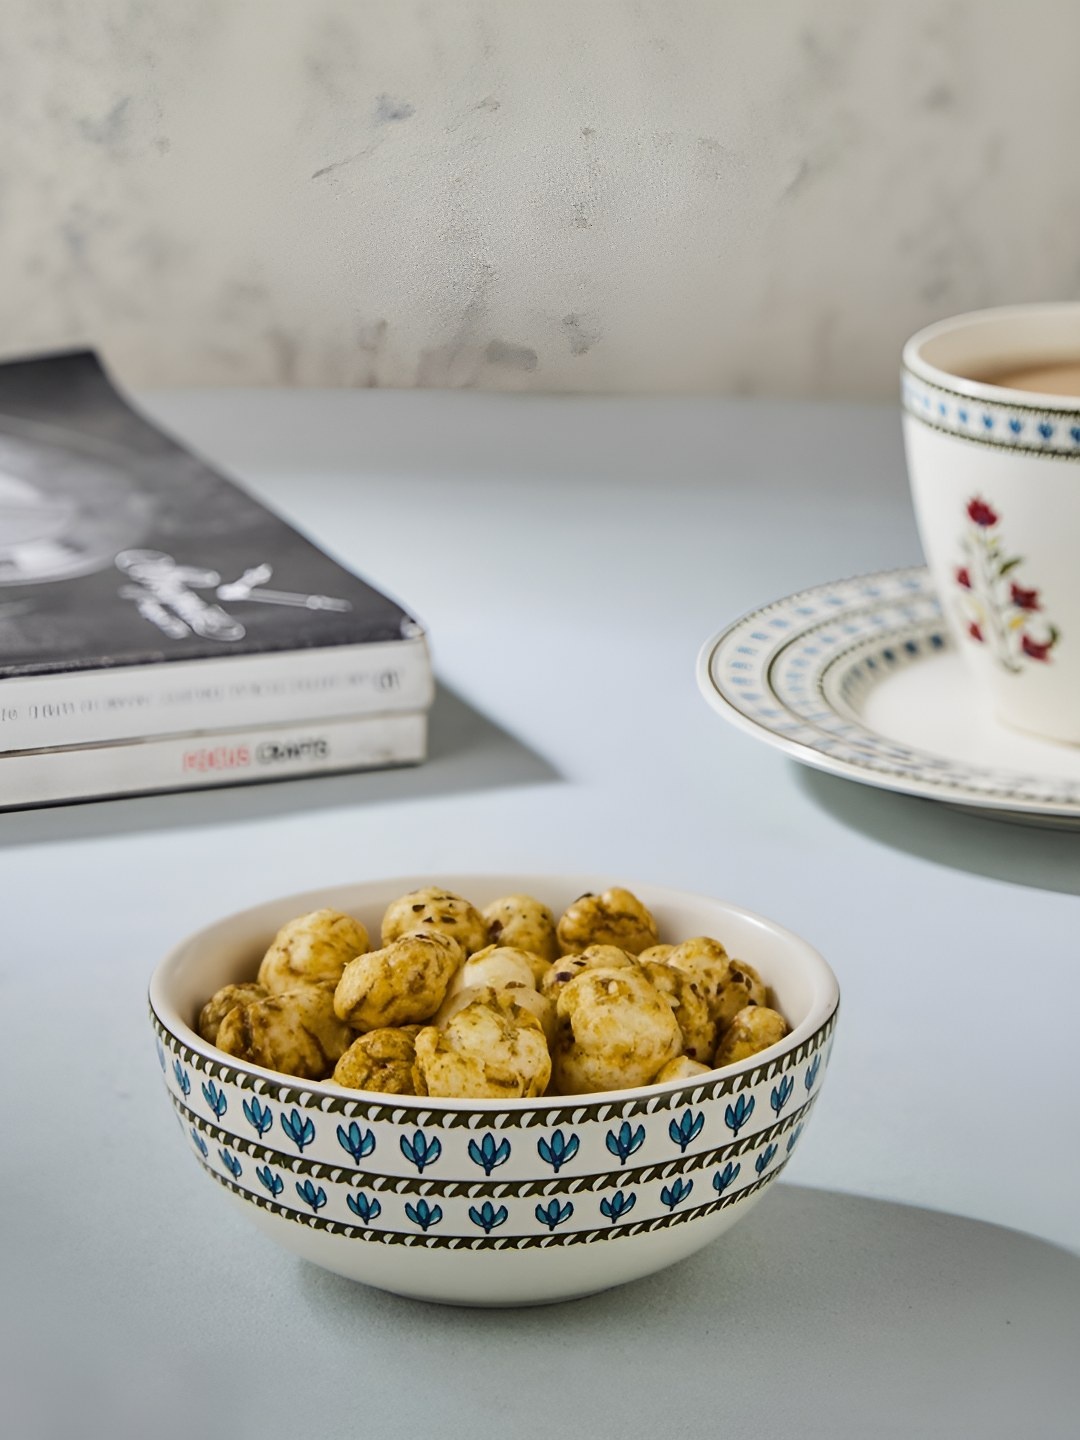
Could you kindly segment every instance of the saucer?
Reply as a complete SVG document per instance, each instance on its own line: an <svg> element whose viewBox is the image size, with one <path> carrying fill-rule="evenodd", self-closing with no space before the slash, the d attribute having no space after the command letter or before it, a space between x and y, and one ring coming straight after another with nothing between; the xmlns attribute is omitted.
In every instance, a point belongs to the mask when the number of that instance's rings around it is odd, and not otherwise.
<svg viewBox="0 0 1080 1440"><path fill-rule="evenodd" d="M927 569L913 567L815 587L749 613L707 641L698 658L698 683L707 700L726 720L801 762L862 783L994 814L999 818L1068 825L1080 823L1080 748L1059 745L1008 729L977 709L968 673L951 640Z"/></svg>

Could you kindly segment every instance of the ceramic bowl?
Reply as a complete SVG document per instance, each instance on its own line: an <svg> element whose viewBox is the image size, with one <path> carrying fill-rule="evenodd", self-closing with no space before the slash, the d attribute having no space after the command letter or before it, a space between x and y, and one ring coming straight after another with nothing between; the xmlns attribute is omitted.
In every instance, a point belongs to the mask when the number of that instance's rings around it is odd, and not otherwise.
<svg viewBox="0 0 1080 1440"><path fill-rule="evenodd" d="M793 1029L782 1043L698 1080L583 1096L509 1102L397 1097L346 1090L329 1082L303 1082L227 1056L201 1039L194 1028L200 1005L223 984L252 977L273 934L289 918L325 906L353 913L377 936L381 914L392 898L436 882L483 905L505 893L533 893L559 914L577 895L622 882L592 876L442 875L347 885L278 899L222 920L181 943L154 971L149 998L160 1066L181 1134L202 1169L260 1228L284 1247L331 1271L404 1296L471 1305L516 1305L570 1299L638 1278L686 1257L730 1228L776 1180L799 1142L825 1076L838 1006L838 983L820 954L782 927L729 903L648 885L630 886L654 912L663 939L708 934L760 970Z"/></svg>

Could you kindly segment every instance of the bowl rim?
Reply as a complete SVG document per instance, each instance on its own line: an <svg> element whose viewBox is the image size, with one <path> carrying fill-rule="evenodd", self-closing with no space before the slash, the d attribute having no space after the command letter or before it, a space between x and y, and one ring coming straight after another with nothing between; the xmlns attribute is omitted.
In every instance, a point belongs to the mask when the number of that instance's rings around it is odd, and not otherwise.
<svg viewBox="0 0 1080 1440"><path fill-rule="evenodd" d="M185 1049L217 1067L317 1098L322 1097L415 1112L478 1113L563 1111L592 1106L614 1106L701 1089L722 1081L721 1092L728 1092L732 1080L766 1066L811 1041L834 1020L841 999L836 975L817 949L792 930L735 902L672 887L595 875L528 874L476 871L446 875L382 876L281 895L224 915L192 932L175 944L156 965L149 980L148 1001L152 1019ZM409 1096L361 1090L285 1074L227 1054L203 1039L183 1018L168 994L172 973L194 947L224 928L258 917L271 908L297 902L296 915L326 907L329 896L340 896L343 890L376 890L401 884L401 895L433 883L467 896L469 883L489 885L492 881L507 887L500 893L544 894L544 887L562 887L580 894L620 886L640 896L647 905L702 901L728 911L793 948L813 980L809 1012L781 1041L743 1060L696 1076L639 1087L522 1099Z"/></svg>

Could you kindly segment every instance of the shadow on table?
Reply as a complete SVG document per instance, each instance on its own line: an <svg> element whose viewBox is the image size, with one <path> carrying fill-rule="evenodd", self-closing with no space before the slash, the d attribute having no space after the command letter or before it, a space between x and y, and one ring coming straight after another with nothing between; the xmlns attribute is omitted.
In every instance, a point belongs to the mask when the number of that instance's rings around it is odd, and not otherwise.
<svg viewBox="0 0 1080 1440"><path fill-rule="evenodd" d="M1080 830L998 819L972 811L875 788L830 775L803 765L793 765L797 782L809 796L842 823L879 842L952 868L1043 890L1080 894Z"/></svg>
<svg viewBox="0 0 1080 1440"><path fill-rule="evenodd" d="M598 1440L733 1440L1075 1440L1080 1398L1080 1257L1039 1239L986 1223L898 1204L778 1184L735 1229L687 1260L642 1281L579 1301L535 1309L465 1310L408 1301L362 1287L282 1254L264 1237L247 1242L249 1220L220 1203L192 1173L192 1191L206 1194L207 1249L186 1252L132 1212L131 1236L103 1234L117 1267L112 1291L103 1297L97 1272L79 1272L79 1200L45 1186L43 1211L66 1219L59 1232L40 1230L58 1248L56 1260L39 1244L10 1247L18 1303L0 1314L0 1383L8 1435L24 1440L93 1435L115 1440L234 1440L353 1436L396 1440L550 1440L561 1436ZM584 1282L590 1260L587 1247L577 1256Z"/></svg>
<svg viewBox="0 0 1080 1440"><path fill-rule="evenodd" d="M557 781L560 777L551 764L440 683L430 715L429 759L422 765L226 788L92 802L0 814L0 846L247 821L321 809L369 805Z"/></svg>
<svg viewBox="0 0 1080 1440"><path fill-rule="evenodd" d="M458 1429L478 1437L498 1434L494 1411L500 1401L522 1421L503 1433L538 1435L560 1428L576 1434L801 1436L958 1437L1072 1436L1080 1394L1080 1257L1042 1240L987 1223L899 1204L781 1184L730 1234L675 1267L632 1285L569 1304L526 1310L448 1310L371 1292L305 1265L296 1271L314 1329L324 1322L340 1341L351 1331L358 1346L407 1332L418 1385L432 1363L453 1370L450 1352L460 1357L459 1389L451 1390ZM367 1392L367 1418L384 1418L383 1397ZM551 1426L561 1398L574 1403L562 1426ZM620 1431L610 1406L635 1423Z"/></svg>

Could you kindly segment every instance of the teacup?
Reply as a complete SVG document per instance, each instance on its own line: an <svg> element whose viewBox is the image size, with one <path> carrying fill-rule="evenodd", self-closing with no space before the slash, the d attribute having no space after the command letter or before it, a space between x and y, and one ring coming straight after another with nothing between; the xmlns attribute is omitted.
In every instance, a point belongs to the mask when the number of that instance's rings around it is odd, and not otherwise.
<svg viewBox="0 0 1080 1440"><path fill-rule="evenodd" d="M967 314L942 321L917 333L904 347L902 381L905 444L918 529L945 617L985 702L1006 724L1056 741L1080 743L1080 385L1072 395L1034 388L1054 384L1054 369L1070 387L1069 370L1080 362L1080 304L1055 303L1010 307Z"/></svg>

